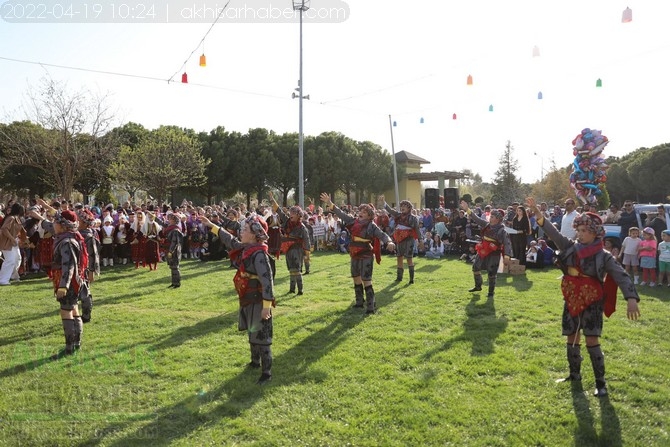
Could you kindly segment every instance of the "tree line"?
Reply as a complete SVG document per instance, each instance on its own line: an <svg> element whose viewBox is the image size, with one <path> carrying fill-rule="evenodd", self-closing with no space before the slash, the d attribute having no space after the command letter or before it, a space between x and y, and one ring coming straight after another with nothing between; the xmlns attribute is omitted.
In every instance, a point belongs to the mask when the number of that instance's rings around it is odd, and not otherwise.
<svg viewBox="0 0 670 447"><path fill-rule="evenodd" d="M284 204L288 204L290 192L298 189L298 133L277 134L262 128L250 129L247 133L231 132L220 126L208 132L200 132L175 126L164 126L151 130L132 122L110 129L114 115L104 98L95 97L88 92L72 93L62 84L47 78L38 90L30 93L29 119L0 125L0 154L4 162L0 170L0 189L17 193L45 196L51 194L69 198L77 191L87 197L107 198L113 188L124 190L133 198L138 191L144 191L157 200L169 200L175 192L211 203L242 193L249 205L254 197L260 201L271 188L279 193ZM304 140L304 181L306 194L316 198L321 191L338 192L350 199L360 200L392 187L392 157L377 144L367 141L356 141L338 132L327 132L317 136L306 136Z"/></svg>

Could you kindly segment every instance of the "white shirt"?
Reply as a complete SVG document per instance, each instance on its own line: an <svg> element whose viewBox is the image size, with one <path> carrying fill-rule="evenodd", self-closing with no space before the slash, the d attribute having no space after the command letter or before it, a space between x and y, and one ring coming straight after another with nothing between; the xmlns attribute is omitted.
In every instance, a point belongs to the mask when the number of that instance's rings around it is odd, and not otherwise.
<svg viewBox="0 0 670 447"><path fill-rule="evenodd" d="M576 230L572 226L574 219L579 215L575 209L572 212L564 214L562 218L560 234L571 239L575 239L576 235Z"/></svg>

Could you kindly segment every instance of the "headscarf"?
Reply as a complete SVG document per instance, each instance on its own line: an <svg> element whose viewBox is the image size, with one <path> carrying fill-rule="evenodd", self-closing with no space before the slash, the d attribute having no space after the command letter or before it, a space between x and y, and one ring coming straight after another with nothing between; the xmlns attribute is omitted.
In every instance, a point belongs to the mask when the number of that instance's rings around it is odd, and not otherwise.
<svg viewBox="0 0 670 447"><path fill-rule="evenodd" d="M577 229L581 225L585 225L587 229L595 234L597 238L601 238L605 236L605 231L603 227L602 221L599 215L595 213L590 212L586 212L576 217L575 218L572 225L573 229Z"/></svg>
<svg viewBox="0 0 670 447"><path fill-rule="evenodd" d="M67 231L74 231L78 228L78 224L77 215L73 211L69 210L65 210L56 214L53 221L64 227Z"/></svg>
<svg viewBox="0 0 670 447"><path fill-rule="evenodd" d="M492 209L489 216L497 218L499 221L503 221L506 214L506 213L504 210L500 209Z"/></svg>
<svg viewBox="0 0 670 447"><path fill-rule="evenodd" d="M401 202L400 200L399 206L402 207L404 206L407 207L410 212L413 208L413 207L412 203L408 200L402 200Z"/></svg>
<svg viewBox="0 0 670 447"><path fill-rule="evenodd" d="M253 213L245 218L242 223L242 227L247 226L254 235L258 242L265 241L269 238L268 233L268 226L264 219L260 216L255 213Z"/></svg>
<svg viewBox="0 0 670 447"><path fill-rule="evenodd" d="M89 210L84 208L82 208L77 210L77 218L78 216L80 222L84 223L87 227L89 227L93 225L95 218L94 214Z"/></svg>

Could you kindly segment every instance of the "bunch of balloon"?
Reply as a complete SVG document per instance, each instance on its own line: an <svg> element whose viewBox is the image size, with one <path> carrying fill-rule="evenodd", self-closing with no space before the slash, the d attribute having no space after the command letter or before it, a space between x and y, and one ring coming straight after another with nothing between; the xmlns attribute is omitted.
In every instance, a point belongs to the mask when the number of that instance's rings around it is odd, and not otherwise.
<svg viewBox="0 0 670 447"><path fill-rule="evenodd" d="M606 173L608 166L605 162L603 150L609 142L608 138L602 134L600 130L585 128L575 138L572 142L573 146L573 154L575 157L573 164L573 171L570 176L570 183L580 201L584 204L593 204L597 202L599 196L602 195L601 185L605 183L607 179Z"/></svg>

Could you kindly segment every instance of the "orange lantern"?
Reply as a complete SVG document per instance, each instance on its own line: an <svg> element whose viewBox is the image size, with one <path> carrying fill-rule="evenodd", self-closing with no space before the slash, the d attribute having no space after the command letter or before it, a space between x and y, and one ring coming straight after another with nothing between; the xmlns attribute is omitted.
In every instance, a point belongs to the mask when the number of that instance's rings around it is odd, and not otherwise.
<svg viewBox="0 0 670 447"><path fill-rule="evenodd" d="M473 79L472 75L468 75L467 80L467 85L473 85Z"/></svg>
<svg viewBox="0 0 670 447"><path fill-rule="evenodd" d="M199 61L199 65L202 67L206 67L206 57L204 53L200 56Z"/></svg>

